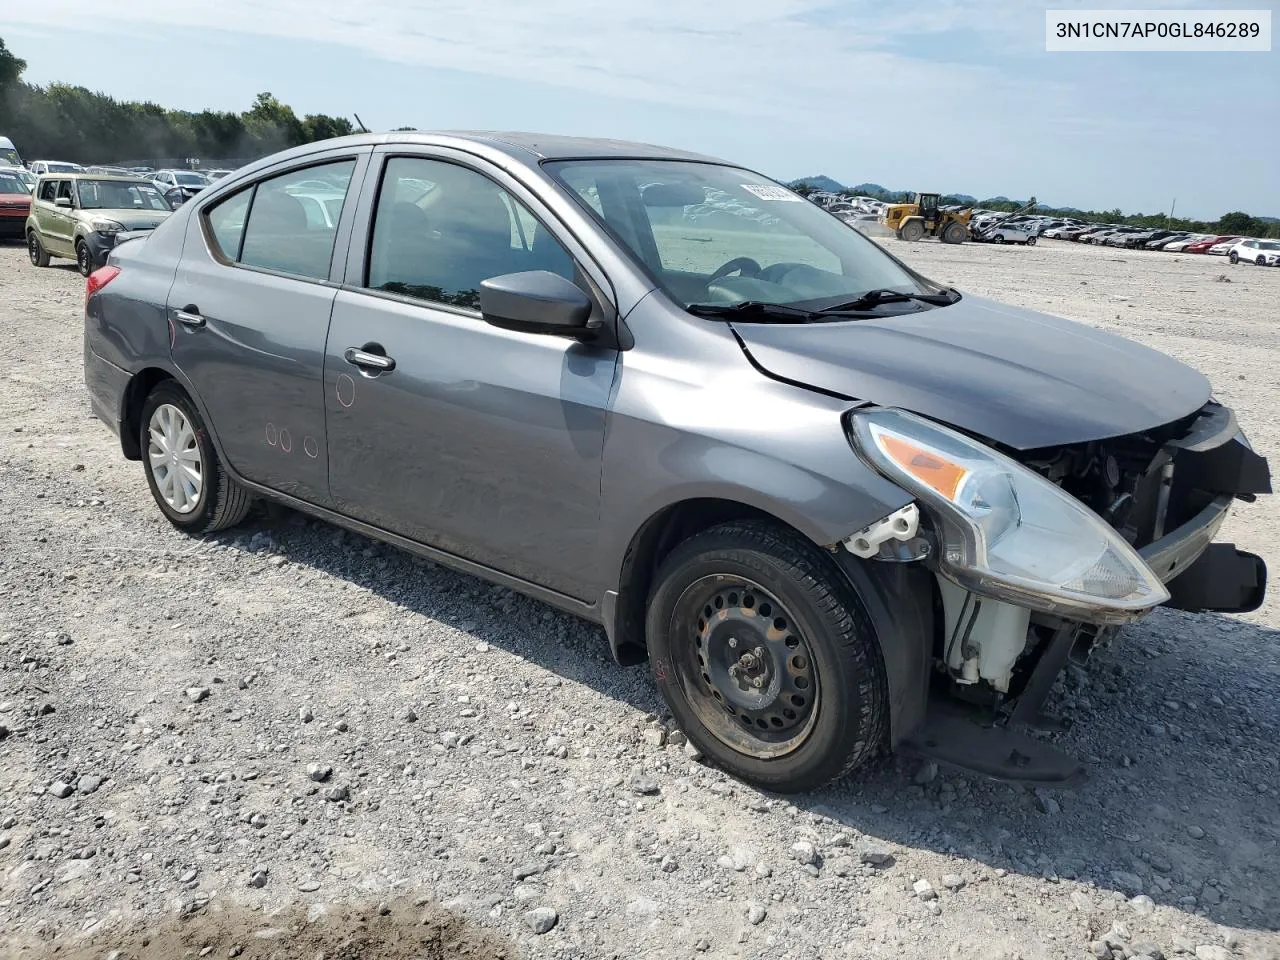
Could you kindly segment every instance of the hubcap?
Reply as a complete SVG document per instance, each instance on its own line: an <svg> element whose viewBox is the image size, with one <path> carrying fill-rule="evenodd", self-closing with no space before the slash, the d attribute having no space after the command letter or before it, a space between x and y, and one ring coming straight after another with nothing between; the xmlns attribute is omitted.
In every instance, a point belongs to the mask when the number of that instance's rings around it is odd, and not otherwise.
<svg viewBox="0 0 1280 960"><path fill-rule="evenodd" d="M775 597L751 581L718 576L705 578L690 586L678 602L672 626L677 647L678 678L688 698L711 733L734 749L758 757L775 757L790 753L803 743L812 727L818 695L818 678L808 644L790 612Z"/></svg>
<svg viewBox="0 0 1280 960"><path fill-rule="evenodd" d="M181 514L189 513L198 505L203 487L203 475L199 444L189 420L179 408L170 404L162 404L153 412L148 425L149 441L147 454L151 472L161 496L172 509Z"/></svg>

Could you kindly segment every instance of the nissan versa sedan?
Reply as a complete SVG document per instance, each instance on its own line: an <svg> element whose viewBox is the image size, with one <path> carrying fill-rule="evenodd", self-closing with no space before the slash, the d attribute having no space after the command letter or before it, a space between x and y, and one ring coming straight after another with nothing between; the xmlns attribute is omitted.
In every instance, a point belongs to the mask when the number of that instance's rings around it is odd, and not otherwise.
<svg viewBox="0 0 1280 960"><path fill-rule="evenodd" d="M333 139L268 157L210 185L143 238L123 240L87 282L83 362L94 412L118 433L123 457L139 461L159 511L178 529L201 536L242 522L257 498L281 503L536 597L601 624L619 663L647 662L676 722L703 754L742 779L776 791L805 791L855 768L882 749L909 749L996 777L1039 783L1073 782L1084 768L1030 732L1051 722L1040 710L1063 665L1161 604L1188 610L1247 611L1261 604L1267 575L1261 559L1214 539L1233 502L1270 492L1270 471L1200 373L1156 351L1099 330L966 294L926 278L823 210L761 174L712 158L641 144L502 133L394 134ZM317 181L341 196L335 218L310 212L303 198Z"/></svg>

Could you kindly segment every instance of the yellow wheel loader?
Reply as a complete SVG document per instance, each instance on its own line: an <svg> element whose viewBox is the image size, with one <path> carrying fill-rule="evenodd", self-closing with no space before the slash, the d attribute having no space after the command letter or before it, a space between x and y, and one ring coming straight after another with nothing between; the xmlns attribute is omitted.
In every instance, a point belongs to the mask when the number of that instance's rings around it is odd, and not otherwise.
<svg viewBox="0 0 1280 960"><path fill-rule="evenodd" d="M893 231L898 239L916 241L927 235L938 238L945 243L955 244L962 243L969 235L969 221L972 215L971 209L949 210L940 210L940 195L936 193L917 193L911 203L892 204L886 207L881 215L880 222Z"/></svg>

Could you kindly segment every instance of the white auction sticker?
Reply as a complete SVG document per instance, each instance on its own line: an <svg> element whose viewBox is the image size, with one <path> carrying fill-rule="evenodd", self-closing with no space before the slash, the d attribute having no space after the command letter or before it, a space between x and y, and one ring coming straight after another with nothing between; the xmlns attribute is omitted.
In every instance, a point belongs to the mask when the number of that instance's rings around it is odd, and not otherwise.
<svg viewBox="0 0 1280 960"><path fill-rule="evenodd" d="M803 202L803 198L784 187L762 184L740 184L741 187L759 198L764 200L794 202Z"/></svg>
<svg viewBox="0 0 1280 960"><path fill-rule="evenodd" d="M1164 52L1188 51L1271 52L1271 10L1046 10L1046 51L1053 52Z"/></svg>

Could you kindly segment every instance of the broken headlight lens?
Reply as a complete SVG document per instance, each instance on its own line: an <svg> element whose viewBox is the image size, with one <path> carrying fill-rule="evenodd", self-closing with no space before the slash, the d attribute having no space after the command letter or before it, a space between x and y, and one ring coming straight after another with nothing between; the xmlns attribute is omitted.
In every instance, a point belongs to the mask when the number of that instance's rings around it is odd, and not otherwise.
<svg viewBox="0 0 1280 960"><path fill-rule="evenodd" d="M1136 551L1094 512L1052 483L1013 460L957 432L901 410L884 408L853 412L850 421L855 448L872 467L916 496L931 509L941 540L939 558L941 572L970 590L1028 607L1073 618L1105 622L1131 618L1170 598L1166 588Z"/></svg>

